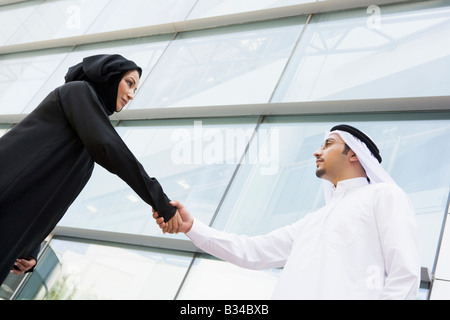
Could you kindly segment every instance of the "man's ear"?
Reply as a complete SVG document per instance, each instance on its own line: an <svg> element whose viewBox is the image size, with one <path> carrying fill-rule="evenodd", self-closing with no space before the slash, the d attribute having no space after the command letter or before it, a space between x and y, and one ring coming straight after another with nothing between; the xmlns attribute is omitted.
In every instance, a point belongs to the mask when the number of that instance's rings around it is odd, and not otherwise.
<svg viewBox="0 0 450 320"><path fill-rule="evenodd" d="M353 162L358 161L359 163L359 159L358 157L354 151L350 149L349 153L350 157L350 162Z"/></svg>

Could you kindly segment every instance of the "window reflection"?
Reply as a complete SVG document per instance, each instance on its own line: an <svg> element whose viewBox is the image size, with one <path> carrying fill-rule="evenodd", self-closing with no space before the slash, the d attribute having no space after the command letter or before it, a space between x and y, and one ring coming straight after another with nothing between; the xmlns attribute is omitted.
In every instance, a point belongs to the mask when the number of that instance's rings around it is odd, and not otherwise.
<svg viewBox="0 0 450 320"><path fill-rule="evenodd" d="M1 137L9 130L10 126L8 125L6 125L0 124L0 137Z"/></svg>
<svg viewBox="0 0 450 320"><path fill-rule="evenodd" d="M171 43L159 62L143 85L139 95L132 104L130 108L151 108L220 105L247 103L268 102L271 94L282 72L305 21L304 16L275 22L244 25L182 33Z"/></svg>
<svg viewBox="0 0 450 320"><path fill-rule="evenodd" d="M43 85L56 69L67 54L67 48L58 49L44 50L37 54L33 52L10 54L0 56L0 114L20 114L24 109L27 104L40 90ZM49 93L47 91L43 98Z"/></svg>
<svg viewBox="0 0 450 320"><path fill-rule="evenodd" d="M109 0L108 4L102 12L92 24L87 32L88 34L142 27L152 25L156 25L180 21L184 21L189 12L195 4L196 0L167 0L163 1L157 0L134 0L130 1L114 0Z"/></svg>
<svg viewBox="0 0 450 320"><path fill-rule="evenodd" d="M93 21L104 8L108 0L87 1L69 0L62 0L56 1L24 1L21 3L0 7L0 27L2 37L0 39L2 45L9 45L75 36L84 34Z"/></svg>
<svg viewBox="0 0 450 320"><path fill-rule="evenodd" d="M278 280L281 269L259 270L250 270L241 268L207 255L202 254L199 258L196 259L189 273L177 298L179 300L225 300L229 299L234 300L267 300L271 298L273 290Z"/></svg>
<svg viewBox="0 0 450 320"><path fill-rule="evenodd" d="M195 19L216 16L239 13L243 12L260 10L272 8L315 2L319 0L249 0L245 1L237 0L198 0L188 19Z"/></svg>
<svg viewBox="0 0 450 320"><path fill-rule="evenodd" d="M82 45L70 52L67 48L67 56L59 61L57 67L49 71L42 86L39 91L34 94L33 98L28 104L23 112L28 113L32 111L46 96L50 92L56 88L64 84L64 78L69 68L74 65L82 61L85 57L98 54L120 54L138 64L143 70L141 82L142 83L158 60L164 51L170 40L173 35L165 35L161 36L147 37L136 39L109 42L98 44ZM36 55L36 52L31 53Z"/></svg>
<svg viewBox="0 0 450 320"><path fill-rule="evenodd" d="M274 101L305 101L430 96L448 95L450 91L450 78L446 71L450 65L450 48L445 41L438 40L446 38L450 31L450 7L439 1L427 1L415 4L388 6L380 7L379 20L374 20L373 13L367 12L366 8L345 12L331 13L314 15L307 27L288 69L275 96Z"/></svg>
<svg viewBox="0 0 450 320"><path fill-rule="evenodd" d="M18 294L18 299L59 300L133 300L137 299L146 300L174 299L192 258L192 254L163 250L120 245L108 245L100 243L92 243L82 242L66 239L53 239L50 243L50 247L41 258L36 270L28 282L26 287Z"/></svg>

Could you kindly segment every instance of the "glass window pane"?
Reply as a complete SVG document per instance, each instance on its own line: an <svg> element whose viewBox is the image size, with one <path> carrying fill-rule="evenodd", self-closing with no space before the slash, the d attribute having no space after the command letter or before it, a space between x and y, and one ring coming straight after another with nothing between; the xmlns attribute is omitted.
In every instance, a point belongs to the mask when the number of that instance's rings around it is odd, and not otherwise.
<svg viewBox="0 0 450 320"><path fill-rule="evenodd" d="M280 275L281 269L257 270L244 269L223 261L218 260L207 255L202 254L194 263L189 272L177 298L179 300L267 300L271 298L272 293Z"/></svg>
<svg viewBox="0 0 450 320"><path fill-rule="evenodd" d="M109 3L93 23L87 33L94 33L103 32L148 26L181 21L185 20L189 12L195 4L196 0L167 0L163 1L159 0L110 0Z"/></svg>
<svg viewBox="0 0 450 320"><path fill-rule="evenodd" d="M367 12L366 8L352 11L314 15L311 21L308 25L286 73L274 97L274 101L283 102L329 100L429 96L450 95L450 77L447 71L450 67L450 47L447 42L441 40L447 38L450 31L450 6L440 1L426 1L417 3L382 7L377 10Z"/></svg>
<svg viewBox="0 0 450 320"><path fill-rule="evenodd" d="M29 1L0 7L0 45L9 45L70 37L98 33L155 25L179 21L183 22L197 0L172 0L163 2L156 0L134 0L130 1L114 0L81 1L77 0L48 0L46 1Z"/></svg>
<svg viewBox="0 0 450 320"><path fill-rule="evenodd" d="M11 125L4 124L0 124L0 137L1 137L9 130L10 126Z"/></svg>
<svg viewBox="0 0 450 320"><path fill-rule="evenodd" d="M85 33L87 29L105 6L109 0L86 1L68 0L51 0L49 1L29 1L9 6L1 7L5 10L0 12L0 22L1 30L11 30L3 36L6 40L4 45L9 45L47 40L81 35ZM13 20L13 24L8 24Z"/></svg>
<svg viewBox="0 0 450 320"><path fill-rule="evenodd" d="M181 33L170 45L142 87L141 93L131 104L131 109L195 106L221 105L247 103L268 102L275 86L297 39L305 21L304 16L290 19L222 28Z"/></svg>
<svg viewBox="0 0 450 320"><path fill-rule="evenodd" d="M41 101L47 96L47 94L65 82L64 77L70 67L82 61L84 57L100 54L120 54L138 64L143 70L141 84L145 78L156 63L171 39L172 35L163 35L165 36L143 37L143 38L109 42L79 46L67 55L67 57L62 61L54 72L48 75L48 79L39 91L35 94L33 98L28 104L24 112L28 113L38 106Z"/></svg>
<svg viewBox="0 0 450 320"><path fill-rule="evenodd" d="M281 7L314 2L318 0L248 0L244 1L240 0L199 0L190 14L188 19L196 19L208 17L232 14L244 12L261 10L270 8Z"/></svg>
<svg viewBox="0 0 450 320"><path fill-rule="evenodd" d="M117 130L128 146L150 175L158 180L169 198L181 201L195 211L198 218L208 223L212 218L256 125L257 118L241 118L237 119L212 119L195 121L191 120L129 121L121 123ZM93 175L86 187L59 224L63 226L148 235L163 236L152 215L151 207L141 200L126 183L97 165ZM171 237L186 237L182 234Z"/></svg>
<svg viewBox="0 0 450 320"><path fill-rule="evenodd" d="M4 46L12 36L22 25L32 13L34 10L34 6L31 6L25 3L16 4L0 6L0 45ZM37 1L26 1L31 2L37 3Z"/></svg>
<svg viewBox="0 0 450 320"><path fill-rule="evenodd" d="M17 299L56 300L147 300L174 299L191 261L193 254L157 249L147 249L142 247L119 245L108 245L96 242L91 243L66 239L53 239L50 243L50 248L46 251L25 287L19 295Z"/></svg>
<svg viewBox="0 0 450 320"><path fill-rule="evenodd" d="M383 159L382 165L410 197L415 209L422 244L422 265L432 271L450 187L450 162L441 160L450 158L450 149L441 147L450 132L450 113L442 113L435 115L390 115L352 116L344 115L308 117L270 117L259 127L258 138L253 140L246 159L233 182L214 223L214 227L236 233L254 235L268 232L274 229L297 221L309 212L315 211L324 205L322 182L315 175L315 159L312 154L322 143L325 133L333 126L340 123L348 123L357 127L368 133L378 145ZM255 160L247 160L252 156Z"/></svg>
<svg viewBox="0 0 450 320"><path fill-rule="evenodd" d="M0 55L0 113L5 114L20 114L24 110L26 106L56 69L68 53L68 48L55 49L12 54ZM47 92L42 98L43 98L49 93Z"/></svg>

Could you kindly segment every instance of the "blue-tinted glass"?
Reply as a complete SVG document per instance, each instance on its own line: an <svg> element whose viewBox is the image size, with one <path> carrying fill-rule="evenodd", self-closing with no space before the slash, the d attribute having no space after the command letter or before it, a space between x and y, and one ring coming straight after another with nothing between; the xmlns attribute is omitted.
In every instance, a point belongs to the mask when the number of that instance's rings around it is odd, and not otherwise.
<svg viewBox="0 0 450 320"><path fill-rule="evenodd" d="M387 6L372 6L350 11L314 15L306 28L292 59L273 99L278 102L361 99L433 96L450 95L450 77L447 71L450 67L450 47L447 42L442 40L447 38L450 31L450 3L439 1L425 1L416 3Z"/></svg>
<svg viewBox="0 0 450 320"><path fill-rule="evenodd" d="M50 242L50 246L43 254L38 265L25 286L16 299L57 300L147 300L174 299L179 287L182 282L194 254L164 250L122 245L114 245L98 242L90 242L74 239L54 239Z"/></svg>
<svg viewBox="0 0 450 320"><path fill-rule="evenodd" d="M298 17L283 20L181 33L177 37L170 45L148 78L143 84L140 94L129 108L133 109L194 106L210 106L263 102L268 102L302 29L306 17Z"/></svg>

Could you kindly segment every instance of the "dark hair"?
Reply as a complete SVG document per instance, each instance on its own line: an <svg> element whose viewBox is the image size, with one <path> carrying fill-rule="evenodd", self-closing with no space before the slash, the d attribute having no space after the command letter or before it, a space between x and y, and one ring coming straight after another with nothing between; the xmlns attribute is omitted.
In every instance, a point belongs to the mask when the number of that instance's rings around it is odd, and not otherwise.
<svg viewBox="0 0 450 320"><path fill-rule="evenodd" d="M345 143L343 152L342 153L342 154L347 155L350 150L350 147Z"/></svg>
<svg viewBox="0 0 450 320"><path fill-rule="evenodd" d="M381 158L379 150L376 145L371 139L371 138L364 133L358 129L348 125L342 124L341 125L335 126L329 131L331 132L337 130L341 130L349 133L360 140L365 144L372 154L378 161L380 163L382 162L382 158Z"/></svg>

